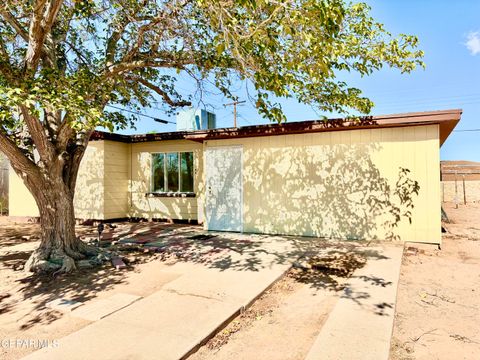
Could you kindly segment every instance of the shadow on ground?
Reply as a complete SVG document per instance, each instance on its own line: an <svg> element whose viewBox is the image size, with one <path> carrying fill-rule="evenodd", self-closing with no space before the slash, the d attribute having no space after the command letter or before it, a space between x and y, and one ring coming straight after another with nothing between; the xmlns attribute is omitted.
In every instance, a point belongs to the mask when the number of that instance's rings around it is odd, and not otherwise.
<svg viewBox="0 0 480 360"><path fill-rule="evenodd" d="M134 264L150 261L161 261L169 266L182 262L200 265L221 271L258 271L278 265L284 265L296 262L309 264L306 266L298 266L290 274L296 281L307 284L316 289L325 289L335 291L344 290L344 295L359 303L370 295L361 293L349 294L348 289L344 289L343 279L351 277L355 270L364 266L367 261L385 259L381 252L369 246L369 243L360 241L344 241L315 238L215 232L204 232L200 226L190 226L161 223L125 223L108 230L104 236L101 245L119 253L127 261L134 257ZM13 288L24 300L35 299L35 310L44 310L46 303L58 298L66 298L80 302L85 302L94 298L100 293L123 283L128 271L139 271L132 263L125 271L115 271L109 263L99 268L81 270L74 274L58 275L37 275L25 276L21 270L31 251L4 252L0 254L0 272L13 271L16 278ZM28 328L39 323L48 323L54 321L58 315L53 312L45 312L22 323L22 328ZM10 293L0 294L0 314L10 311L16 306L9 301ZM380 286L391 285L382 278L365 277L361 280ZM93 226L90 232L86 231L82 235L85 240L94 237Z"/></svg>

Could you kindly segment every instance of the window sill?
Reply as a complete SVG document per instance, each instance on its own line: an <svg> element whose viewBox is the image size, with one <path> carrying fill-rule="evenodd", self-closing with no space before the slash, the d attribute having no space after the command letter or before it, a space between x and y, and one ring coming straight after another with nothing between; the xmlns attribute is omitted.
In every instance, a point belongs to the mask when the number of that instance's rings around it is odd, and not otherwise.
<svg viewBox="0 0 480 360"><path fill-rule="evenodd" d="M150 193L146 193L146 197L196 197L196 193L192 192L148 192Z"/></svg>

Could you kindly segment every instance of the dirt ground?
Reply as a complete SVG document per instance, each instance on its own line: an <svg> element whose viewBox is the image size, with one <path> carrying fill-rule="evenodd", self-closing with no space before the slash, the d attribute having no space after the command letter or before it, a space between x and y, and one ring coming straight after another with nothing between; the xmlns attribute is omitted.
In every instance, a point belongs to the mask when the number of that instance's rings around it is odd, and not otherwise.
<svg viewBox="0 0 480 360"><path fill-rule="evenodd" d="M18 359L35 350L39 342L46 341L52 342L89 324L89 321L73 317L67 314L45 308L46 303L58 297L81 302L109 297L117 293L126 293L146 297L180 275L173 274L167 275L163 271L168 264L168 258L161 261L150 261L159 258L160 254L142 253L135 254L133 259L136 263L126 269L117 271L108 262L100 269L84 269L72 275L29 276L21 269L38 242L39 225L28 223L13 223L0 216L0 359L9 360ZM77 226L77 234L82 237L96 237L96 226ZM136 229L137 225L124 224L125 228L131 226ZM15 344L16 339L21 339L23 343ZM106 230L106 238L110 237L109 230Z"/></svg>
<svg viewBox="0 0 480 360"><path fill-rule="evenodd" d="M260 359L303 360L307 355L329 315L339 298L343 293L345 283L355 270L365 265L366 258L359 254L350 253L340 254L318 258L313 257L300 262L288 272L286 276L276 283L250 307L231 322L226 327L188 358L190 360L205 360L209 359L224 360L237 359L241 360Z"/></svg>
<svg viewBox="0 0 480 360"><path fill-rule="evenodd" d="M402 264L390 358L394 360L407 359L480 359L480 252L480 204L455 207L445 203L445 209L452 223L446 225L448 232L444 234L442 250L427 245L407 244ZM89 324L89 322L45 308L46 303L58 297L80 301L107 297L119 292L148 296L175 278L175 274L159 276L168 264L169 258L140 253L134 255L135 264L122 271L117 271L107 264L100 270L85 269L73 275L45 276L27 276L21 268L38 242L38 224L14 224L0 219L0 333L0 358L8 360L17 359L36 349L22 346L7 346L6 340L19 339L54 341ZM305 357L343 289L343 284L354 269L363 266L361 260L344 258L334 260L342 266L326 266L323 258L319 269L304 269L307 264L301 263L246 310L189 358L194 360L221 359L250 359L254 358L299 360ZM95 226L79 226L77 230L81 237L87 238L95 235ZM142 226L134 225L130 230L148 238ZM178 250L185 246L177 237L173 237ZM114 234L107 231L106 238L112 238ZM351 268L345 268L345 264L350 264ZM167 227L158 231L167 231Z"/></svg>
<svg viewBox="0 0 480 360"><path fill-rule="evenodd" d="M84 269L75 274L51 276L28 276L21 270L32 250L38 245L38 224L16 224L0 219L0 322L0 342L19 339L39 341L47 340L52 342L89 324L89 322L45 307L47 302L59 298L83 302L99 298L105 298L117 293L127 293L145 297L160 289L165 284L181 275L163 271L166 267L178 261L201 263L215 262L216 254L231 248L235 244L219 239L212 250L210 246L190 248L188 243L198 241L198 236L181 235L181 231L189 231L188 227L177 228L168 224L118 224L115 231L107 230L102 238L115 241L120 233L140 241L150 241L160 234L165 234L174 229L174 234L169 237L168 249L174 252L148 253L135 253L131 255L137 260L128 269L117 271L108 263L101 269ZM260 357L272 359L303 359L310 348L342 289L345 281L355 269L365 264L365 259L351 250L359 245L350 243L339 244L339 249L319 258L310 258L310 262L302 261L284 278L273 287L210 342L208 348L216 353L217 357L247 359ZM6 346L0 343L0 358L10 360L17 359L36 349L29 346ZM83 239L95 236L96 226L78 226L77 233ZM236 347L222 347L236 334ZM194 358L209 357L209 351L199 351ZM153 243L162 246L164 239ZM207 245L211 242L206 239L201 242ZM265 346L270 338L270 346Z"/></svg>
<svg viewBox="0 0 480 360"><path fill-rule="evenodd" d="M306 356L328 316L337 299L337 291L333 290L316 297L317 290L306 284L297 282L292 272L275 285L249 308L195 353L187 359L191 360L218 359L237 359L241 360L260 359L278 359L303 360Z"/></svg>
<svg viewBox="0 0 480 360"><path fill-rule="evenodd" d="M480 203L461 207L457 209L447 203L444 207L453 223L447 225L449 233L444 234L442 250L430 245L407 244L402 263L390 357L392 360L415 359L480 359ZM306 282L298 281L294 274L290 273L237 318L189 358L193 360L228 359L304 359L336 301L345 278L339 279L338 286L325 293L320 292Z"/></svg>
<svg viewBox="0 0 480 360"><path fill-rule="evenodd" d="M395 322L391 350L391 360L410 359L480 359L480 204L460 205L457 210L452 203L445 203L444 208L451 222L445 225L448 231L443 237L442 249L440 250L433 246L420 246L413 244L407 245L404 255L398 292Z"/></svg>

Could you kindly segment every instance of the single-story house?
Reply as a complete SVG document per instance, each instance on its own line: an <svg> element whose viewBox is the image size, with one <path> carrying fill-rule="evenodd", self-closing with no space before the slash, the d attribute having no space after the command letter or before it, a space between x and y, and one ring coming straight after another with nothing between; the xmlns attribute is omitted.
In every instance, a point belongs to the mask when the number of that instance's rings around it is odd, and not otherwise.
<svg viewBox="0 0 480 360"><path fill-rule="evenodd" d="M337 119L325 121L307 121L242 127L173 132L130 136L101 132L94 133L80 168L75 200L76 218L106 220L133 218L181 220L202 223L207 230L310 236L349 239L391 239L439 244L441 240L440 148L460 119L461 109L370 117L353 120ZM35 202L14 172L10 170L10 216L39 216Z"/></svg>

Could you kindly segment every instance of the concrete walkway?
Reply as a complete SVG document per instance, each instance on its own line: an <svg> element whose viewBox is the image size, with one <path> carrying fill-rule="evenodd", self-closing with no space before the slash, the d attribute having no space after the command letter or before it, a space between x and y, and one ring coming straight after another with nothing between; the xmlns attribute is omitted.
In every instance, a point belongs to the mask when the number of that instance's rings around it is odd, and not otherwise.
<svg viewBox="0 0 480 360"><path fill-rule="evenodd" d="M354 360L388 359L394 319L396 297L403 250L402 246L389 246L378 250L379 256L369 258L366 266L355 271L348 284L320 332L306 359L307 360Z"/></svg>
<svg viewBox="0 0 480 360"><path fill-rule="evenodd" d="M168 268L171 272L184 274L166 285L160 290L59 340L59 346L55 348L45 348L31 354L23 359L67 359L71 360L98 359L155 359L162 360L183 358L220 327L230 320L259 296L289 269L294 258L299 253L291 249L289 242L282 238L268 237L258 237L259 246L246 243L246 247L224 253L208 266L197 263L180 262ZM222 246L231 248L231 244L222 238ZM227 241L239 241L233 239Z"/></svg>
<svg viewBox="0 0 480 360"><path fill-rule="evenodd" d="M250 304L289 269L293 261L306 254L315 255L359 252L367 261L365 266L355 271L344 292L333 309L308 355L307 360L326 359L387 359L393 322L395 299L403 247L388 246L374 247L353 242L326 241L322 239L282 237L221 233L210 239L188 242L189 246L183 246L177 251L183 251L182 260L166 268L161 275L169 275L174 280L164 285L160 290L125 307L59 340L58 347L39 350L24 358L32 360L71 359L96 359L100 360L141 359L175 360L185 358L203 342Z"/></svg>

